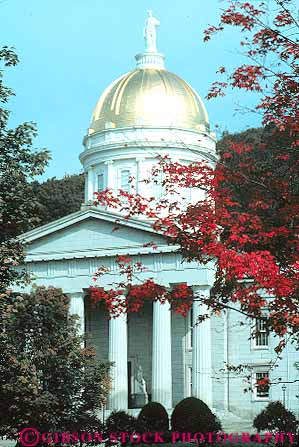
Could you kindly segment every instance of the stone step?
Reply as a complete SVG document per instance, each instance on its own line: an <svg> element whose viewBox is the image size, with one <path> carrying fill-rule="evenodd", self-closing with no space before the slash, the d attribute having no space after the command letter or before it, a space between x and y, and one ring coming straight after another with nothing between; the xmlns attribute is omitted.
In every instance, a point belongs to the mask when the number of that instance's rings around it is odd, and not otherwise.
<svg viewBox="0 0 299 447"><path fill-rule="evenodd" d="M222 425L223 431L226 433L238 432L239 433L245 432L254 433L256 432L252 425L252 420L246 419L239 416L233 413L226 411L212 410L217 416L220 420Z"/></svg>

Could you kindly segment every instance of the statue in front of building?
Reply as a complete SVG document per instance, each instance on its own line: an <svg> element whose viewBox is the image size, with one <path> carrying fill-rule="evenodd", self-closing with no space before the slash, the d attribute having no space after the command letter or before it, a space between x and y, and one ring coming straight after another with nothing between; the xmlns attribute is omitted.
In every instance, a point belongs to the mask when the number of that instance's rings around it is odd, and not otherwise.
<svg viewBox="0 0 299 447"><path fill-rule="evenodd" d="M148 395L146 387L146 382L143 376L143 372L142 367L143 366L139 365L136 376L135 391L137 396L138 401L143 405L147 404L148 402Z"/></svg>
<svg viewBox="0 0 299 447"><path fill-rule="evenodd" d="M152 15L152 11L150 9L148 12L148 16L146 22L143 32L144 37L145 41L145 48L146 52L148 52L157 53L156 34L156 27L160 26L160 21Z"/></svg>

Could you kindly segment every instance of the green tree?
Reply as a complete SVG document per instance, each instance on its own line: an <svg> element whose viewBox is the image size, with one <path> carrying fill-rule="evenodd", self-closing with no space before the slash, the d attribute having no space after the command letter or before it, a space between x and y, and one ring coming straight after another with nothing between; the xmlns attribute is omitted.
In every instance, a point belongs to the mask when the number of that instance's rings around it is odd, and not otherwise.
<svg viewBox="0 0 299 447"><path fill-rule="evenodd" d="M77 316L69 316L69 300L60 289L38 287L29 294L13 296L6 300L0 321L0 436L6 436L10 439L17 439L20 431L26 427L36 427L40 432L67 431L81 431L101 428L101 422L96 416L106 399L110 384L108 373L110 365L96 361L94 352L89 348L82 349L82 337L78 335L78 327Z"/></svg>
<svg viewBox="0 0 299 447"><path fill-rule="evenodd" d="M49 154L47 150L37 151L32 150L33 139L36 135L36 126L32 123L24 123L11 130L8 123L10 113L7 107L8 100L14 93L3 82L3 69L0 73L0 435L17 440L19 431L24 427L32 426L42 431L76 430L98 428L100 423L96 415L106 397L109 388L108 365L96 361L94 352L90 349L82 349L82 337L78 336L76 317L70 316L68 299L61 290L55 289L36 288L30 294L16 295L9 289L16 283L25 283L26 273L16 268L24 263L24 246L15 238L20 234L39 224L41 220L39 216L40 206L36 193L34 180L36 176L42 174L49 158ZM15 51L3 46L0 50L0 63L5 67L14 66L19 62Z"/></svg>
<svg viewBox="0 0 299 447"><path fill-rule="evenodd" d="M34 182L33 187L33 192L35 196L35 199L38 203L38 214L39 220L38 225L42 225L72 213L78 211L84 200L84 177L83 173L78 175L67 175L60 179L52 178L42 183ZM33 226L38 226L35 222Z"/></svg>
<svg viewBox="0 0 299 447"><path fill-rule="evenodd" d="M36 126L32 123L23 123L12 129L8 124L10 113L7 107L8 100L15 93L3 83L3 70L0 70L0 294L5 293L7 287L14 282L24 279L24 273L16 271L15 267L23 262L23 246L13 238L32 227L38 220L37 211L37 202L33 193L32 180L38 175L42 174L49 158L49 154L47 150L37 151L32 150L33 139L36 135ZM0 62L4 68L14 66L18 63L18 58L15 52L6 46L0 49Z"/></svg>

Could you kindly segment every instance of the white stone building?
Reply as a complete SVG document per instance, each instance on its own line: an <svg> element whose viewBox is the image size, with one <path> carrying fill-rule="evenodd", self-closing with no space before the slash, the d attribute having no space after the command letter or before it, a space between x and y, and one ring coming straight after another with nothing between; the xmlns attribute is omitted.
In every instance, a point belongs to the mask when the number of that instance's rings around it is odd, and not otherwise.
<svg viewBox="0 0 299 447"><path fill-rule="evenodd" d="M92 277L98 266L105 265L113 271L101 285L107 287L118 275L115 263L115 255L128 254L134 260L141 261L149 270L144 274L167 286L185 282L201 293L209 294L213 283L214 274L213 265L207 266L183 262L179 254L159 235L155 233L146 221L138 219L125 220L111 211L90 206L94 192L106 188L129 190L133 185L138 193L159 196L163 193L157 186L144 183L158 154L168 154L172 159L187 163L215 156L215 135L211 132L205 106L195 91L182 79L164 68L164 55L157 53L155 35L157 23L152 24L150 15L145 29L146 51L136 56L137 67L112 83L104 92L97 103L90 126L84 140L84 150L80 156L86 175L85 203L79 211L24 234L21 239L27 242L26 267L35 276L35 284L60 287L71 297L71 310L80 316L81 331L87 333L87 342L95 347L99 358L113 361L113 385L107 409L131 409L136 412L146 398L144 389L150 400L159 401L170 411L182 398L192 395L202 399L215 410L222 419L226 430L249 427L253 417L271 400L284 400L288 408L298 414L299 390L299 355L291 345L287 347L277 367L270 368L275 356L273 349L276 341L261 328L258 337L250 339L253 329L247 321L244 326L240 326L240 314L233 311L211 319L199 325L195 325L198 315L205 310L196 301L188 318L173 314L166 305L148 303L140 313L108 320L105 308L93 309L85 298L92 283ZM224 363L249 365L254 392L243 393L248 387L243 378L249 373L234 374L224 371ZM268 373L272 379L280 379L287 384L284 392L281 384L268 388L254 387L255 381ZM196 201L199 195L193 191L185 191L186 201ZM151 239L159 247L155 251L143 245ZM114 231L116 216L119 229ZM129 177L134 177L133 184L129 182Z"/></svg>

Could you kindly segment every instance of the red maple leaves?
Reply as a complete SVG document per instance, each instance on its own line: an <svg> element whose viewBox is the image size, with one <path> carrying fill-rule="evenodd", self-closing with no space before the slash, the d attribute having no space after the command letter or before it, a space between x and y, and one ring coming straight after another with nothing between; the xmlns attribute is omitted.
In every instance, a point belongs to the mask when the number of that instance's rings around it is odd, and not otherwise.
<svg viewBox="0 0 299 447"><path fill-rule="evenodd" d="M139 262L133 263L131 258L127 256L117 256L116 261L119 271L119 277L123 277L123 281L115 283L113 288L106 290L101 287L90 287L90 295L93 303L104 303L111 317L116 317L124 313L130 312L135 313L140 311L146 302L151 302L158 301L162 303L170 302L173 312L186 316L193 302L193 289L185 284L174 285L171 289L156 283L152 278L148 278L143 281L138 281L138 274L147 270ZM95 276L95 280L104 275L109 273L109 269L100 267Z"/></svg>
<svg viewBox="0 0 299 447"><path fill-rule="evenodd" d="M108 190L97 194L95 202L123 212L127 218L140 215L152 219L154 229L164 235L171 244L179 245L182 256L188 261L197 261L199 265L215 262L217 273L211 297L206 303L213 312L218 312L231 303L237 303L241 311L252 317L260 316L266 308L268 327L282 337L286 332L295 335L299 334L299 158L298 154L299 136L299 44L289 32L289 26L299 26L288 8L277 0L278 10L271 26L264 22L266 12L262 6L258 8L248 2L229 2L229 7L222 13L220 24L205 31L205 41L217 32L221 32L229 25L238 27L246 36L241 43L247 57L256 59L254 64L242 65L229 74L221 67L220 74L227 77L226 81L214 83L208 97L222 96L229 87L258 92L262 95L255 110L263 114L265 133L263 140L255 144L232 141L221 154L217 164L214 160L194 163L189 165L171 162L169 158L161 158L153 173L156 178L161 174L165 197L158 201L125 192L116 195ZM126 259L118 258L121 273L128 279L107 292L93 287L92 294L94 301L104 300L111 314L122 312L138 312L146 300L171 301L174 310L185 315L191 304L193 295L191 289L184 285L178 286L171 291L147 278L139 285L132 271L140 272L141 266L134 265ZM176 190L188 188L203 191L202 198L187 206L176 194ZM265 62L265 54L271 54L269 66Z"/></svg>

